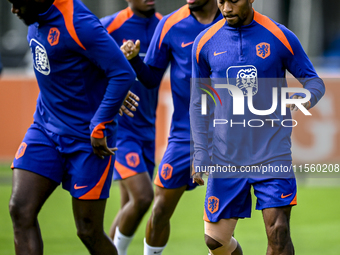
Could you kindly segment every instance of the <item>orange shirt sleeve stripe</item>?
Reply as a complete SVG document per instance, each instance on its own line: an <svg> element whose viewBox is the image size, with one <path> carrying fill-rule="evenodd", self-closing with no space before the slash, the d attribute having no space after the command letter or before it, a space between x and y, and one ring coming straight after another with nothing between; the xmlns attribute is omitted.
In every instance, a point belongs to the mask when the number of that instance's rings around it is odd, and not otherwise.
<svg viewBox="0 0 340 255"><path fill-rule="evenodd" d="M108 33L110 34L119 28L129 19L133 16L133 13L130 7L127 7L127 8L119 12L115 19L111 22L107 28Z"/></svg>
<svg viewBox="0 0 340 255"><path fill-rule="evenodd" d="M137 175L137 172L132 170L116 161L115 162L114 166L120 175L122 179L125 179L132 176Z"/></svg>
<svg viewBox="0 0 340 255"><path fill-rule="evenodd" d="M93 130L91 134L92 137L97 138L104 138L104 134L103 131L105 128L105 124L112 122L113 121L106 121L108 122L103 122L97 125Z"/></svg>
<svg viewBox="0 0 340 255"><path fill-rule="evenodd" d="M54 3L54 5L62 14L64 18L65 24L66 27L70 35L73 39L79 46L85 50L87 50L86 49L80 41L75 30L74 24L73 21L74 8L73 4L73 0L56 0Z"/></svg>
<svg viewBox="0 0 340 255"><path fill-rule="evenodd" d="M159 49L160 49L162 42L165 36L170 29L176 24L190 15L190 11L188 5L185 5L176 12L169 17L165 22L161 33L159 44Z"/></svg>
<svg viewBox="0 0 340 255"><path fill-rule="evenodd" d="M160 21L163 17L162 14L161 14L157 12L156 11L155 15Z"/></svg>
<svg viewBox="0 0 340 255"><path fill-rule="evenodd" d="M196 59L198 64L199 62L199 56L200 52L205 44L206 44L206 42L210 40L213 35L216 34L217 31L222 28L226 21L224 18L213 25L201 38L198 44L196 52Z"/></svg>
<svg viewBox="0 0 340 255"><path fill-rule="evenodd" d="M159 171L157 171L156 176L154 182L154 184L160 187L164 188L164 186L161 181L159 177Z"/></svg>
<svg viewBox="0 0 340 255"><path fill-rule="evenodd" d="M281 41L292 54L293 56L294 54L293 50L288 40L282 30L271 20L267 17L255 11L254 12L254 20L258 23L264 27L268 30Z"/></svg>
<svg viewBox="0 0 340 255"><path fill-rule="evenodd" d="M103 188L108 175L112 159L112 157L111 155L107 166L105 170L98 183L88 192L79 198L79 199L86 200L95 200L99 199Z"/></svg>

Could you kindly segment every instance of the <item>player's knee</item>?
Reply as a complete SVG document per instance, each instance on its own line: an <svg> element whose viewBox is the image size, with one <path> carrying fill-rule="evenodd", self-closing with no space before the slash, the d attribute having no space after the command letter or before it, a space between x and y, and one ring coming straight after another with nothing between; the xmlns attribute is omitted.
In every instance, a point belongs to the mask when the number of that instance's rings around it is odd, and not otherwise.
<svg viewBox="0 0 340 255"><path fill-rule="evenodd" d="M288 224L278 222L269 227L268 236L268 243L270 247L274 250L279 252L283 251L285 247L290 240L290 236Z"/></svg>
<svg viewBox="0 0 340 255"><path fill-rule="evenodd" d="M87 243L91 241L95 235L95 233L94 228L89 226L89 225L86 226L84 225L80 226L77 226L77 235L82 241Z"/></svg>
<svg viewBox="0 0 340 255"><path fill-rule="evenodd" d="M205 235L205 242L206 244L209 249L210 250L212 251L218 248L223 246L222 244L206 234Z"/></svg>
<svg viewBox="0 0 340 255"><path fill-rule="evenodd" d="M14 225L17 226L21 226L34 224L34 223L36 219L37 215L33 209L28 205L24 205L16 201L14 200L16 199L11 198L9 204L9 211Z"/></svg>
<svg viewBox="0 0 340 255"><path fill-rule="evenodd" d="M153 208L152 215L152 222L154 226L162 225L166 225L169 222L171 215L168 210L166 204L158 202L155 205Z"/></svg>
<svg viewBox="0 0 340 255"><path fill-rule="evenodd" d="M146 193L148 194L143 194L137 197L134 202L136 210L137 210L141 213L145 213L149 208L153 200L153 193Z"/></svg>

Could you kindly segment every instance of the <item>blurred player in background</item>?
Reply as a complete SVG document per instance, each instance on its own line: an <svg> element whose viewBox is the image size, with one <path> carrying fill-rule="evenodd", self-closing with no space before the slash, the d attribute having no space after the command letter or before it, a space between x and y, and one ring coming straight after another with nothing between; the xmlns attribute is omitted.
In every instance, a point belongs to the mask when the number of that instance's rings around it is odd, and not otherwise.
<svg viewBox="0 0 340 255"><path fill-rule="evenodd" d="M58 185L62 183L64 189L68 190L72 197L73 212L79 237L91 254L117 254L115 247L103 231L103 217L112 179L113 166L117 125L115 117L136 76L134 72L115 42L107 33L98 19L78 0L12 0L12 11L29 26L27 39L32 52L34 68L40 91L34 116L34 122L28 130L16 154L12 165L13 173L13 185L10 203L10 212L13 223L16 254L43 254L43 243L37 217L42 206Z"/></svg>
<svg viewBox="0 0 340 255"><path fill-rule="evenodd" d="M290 110L286 115L281 115L281 99L279 95L278 108L270 115L255 115L245 106L245 115L233 115L233 104L237 97L244 95L252 97L254 107L261 110L272 108L272 88L277 88L280 92L282 87L288 87L285 78L287 69L301 82L306 92L310 91L311 99L302 100L306 95L297 94L293 96L301 101L298 107L310 109L318 102L325 92L323 81L319 78L296 36L285 27L260 14L252 9L253 0L220 0L217 5L225 18L200 34L195 41L193 52L193 77L196 81L193 86L190 108L191 127L194 140L194 167L218 165L223 166L235 166L238 170L242 166L255 166L290 167L292 163L291 150L291 139L292 125L281 126L284 120L292 122ZM267 255L291 255L295 253L290 234L290 217L292 205L296 205L296 182L294 174L276 174L251 178L249 174L237 177L231 172L218 177L214 172L208 181L205 204L205 239L210 252L215 255L242 254L241 248L232 235L239 218L251 217L251 199L250 190L252 185L257 199L256 209L262 210L268 241ZM232 120L235 124L217 125L213 130L213 155L211 160L208 151L209 115L202 115L201 98L207 88L213 93L220 96L223 107L210 103L206 112L214 111L214 118ZM211 78L212 86L215 78L228 80L231 92L227 89L218 89L216 93L214 88L202 85L198 78ZM266 123L256 127L244 124L253 119ZM198 171L193 178L198 184L203 185L202 174ZM299 104L295 102L291 106L294 110ZM275 124L265 120L274 118ZM241 95L237 95L237 86L241 91Z"/></svg>
<svg viewBox="0 0 340 255"><path fill-rule="evenodd" d="M138 56L140 45L140 40L135 43L130 41L124 44L121 48L126 57L127 57L135 70L138 78L145 87L152 88L158 87L165 71L170 63L170 74L172 94L174 106L170 135L168 142L168 146L161 162L155 178L156 190L154 204L151 217L148 221L146 231L146 236L144 244L144 255L161 254L167 243L170 233L170 219L175 209L180 198L185 190L190 190L196 187L192 182L190 175L190 132L189 113L190 91L190 82L192 66L191 57L192 46L195 39L198 34L222 18L215 0L188 0L186 5L163 18L158 25L145 58L145 65Z"/></svg>
<svg viewBox="0 0 340 255"><path fill-rule="evenodd" d="M118 124L116 162L115 160L113 178L119 182L121 197L121 208L113 222L110 232L110 237L113 239L119 255L125 255L135 232L140 222L152 203L153 195L152 181L155 164L155 121L158 96L158 86L152 89L148 89L142 85L137 79L130 90L141 97L142 101L133 119L125 115L118 117ZM141 42L139 55L143 60L155 29L162 16L155 12L155 1L133 0L127 0L128 4L127 8L121 11L100 20L109 33L115 40L119 46L128 40L136 41L139 38Z"/></svg>

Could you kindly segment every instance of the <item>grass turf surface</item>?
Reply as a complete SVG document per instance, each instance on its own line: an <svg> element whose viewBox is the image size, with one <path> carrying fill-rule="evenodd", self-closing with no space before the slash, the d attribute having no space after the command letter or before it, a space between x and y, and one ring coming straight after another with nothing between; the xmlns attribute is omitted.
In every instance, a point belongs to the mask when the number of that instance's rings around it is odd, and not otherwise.
<svg viewBox="0 0 340 255"><path fill-rule="evenodd" d="M291 223L291 233L297 255L317 255L321 254L338 255L340 248L340 187L311 187L300 185L298 189L298 206L293 207ZM89 254L77 236L71 206L71 196L59 186L46 203L39 216L40 225L44 242L44 253L50 255L59 254L68 255ZM189 254L206 255L207 251L204 241L203 222L203 204L205 191L205 187L199 187L195 190L187 192L183 196L171 220L171 234L169 242L163 254L168 255L185 255ZM244 254L261 255L265 254L266 248L266 239L261 212L253 210L251 219L240 220L236 229L236 237L242 246ZM8 210L8 203L11 191L11 185L10 181L11 171L7 165L0 167L0 254L7 255L14 255L13 235L12 226ZM111 191L111 196L108 200L105 216L105 231L108 232L113 218L118 210L119 202L119 192L117 184L113 184ZM146 222L150 214L150 209L138 230L128 252L129 255L135 255L143 254L143 241Z"/></svg>

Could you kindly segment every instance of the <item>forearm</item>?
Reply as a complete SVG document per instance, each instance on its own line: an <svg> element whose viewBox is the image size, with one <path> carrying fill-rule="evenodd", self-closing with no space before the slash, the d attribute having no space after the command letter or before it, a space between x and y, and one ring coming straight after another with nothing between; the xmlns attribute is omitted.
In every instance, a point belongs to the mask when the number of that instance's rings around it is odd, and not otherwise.
<svg viewBox="0 0 340 255"><path fill-rule="evenodd" d="M131 65L135 71L138 79L146 88L151 89L155 88L159 86L163 76L165 70L156 68L145 64L139 56L135 57L129 61Z"/></svg>

